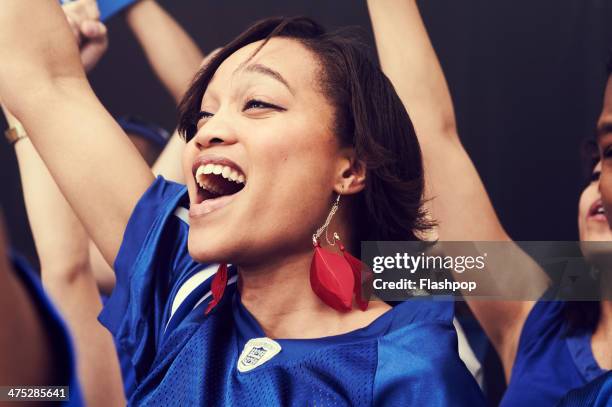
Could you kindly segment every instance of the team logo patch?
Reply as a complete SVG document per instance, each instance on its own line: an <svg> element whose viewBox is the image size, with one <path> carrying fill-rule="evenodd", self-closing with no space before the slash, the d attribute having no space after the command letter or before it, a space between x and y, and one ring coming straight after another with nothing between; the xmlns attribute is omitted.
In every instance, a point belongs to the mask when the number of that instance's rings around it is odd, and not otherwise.
<svg viewBox="0 0 612 407"><path fill-rule="evenodd" d="M255 338L250 340L246 343L242 352L239 358L237 367L240 372L248 372L265 363L274 357L281 351L281 347L279 343L267 337Z"/></svg>

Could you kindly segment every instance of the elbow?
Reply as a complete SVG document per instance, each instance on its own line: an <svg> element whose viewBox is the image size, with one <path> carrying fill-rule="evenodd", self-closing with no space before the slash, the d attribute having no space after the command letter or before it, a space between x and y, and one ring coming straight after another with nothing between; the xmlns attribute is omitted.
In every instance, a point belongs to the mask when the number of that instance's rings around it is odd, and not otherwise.
<svg viewBox="0 0 612 407"><path fill-rule="evenodd" d="M41 261L41 275L44 286L56 286L60 285L65 286L73 286L79 279L91 274L91 266L88 256L87 258L59 259L52 259L48 261Z"/></svg>

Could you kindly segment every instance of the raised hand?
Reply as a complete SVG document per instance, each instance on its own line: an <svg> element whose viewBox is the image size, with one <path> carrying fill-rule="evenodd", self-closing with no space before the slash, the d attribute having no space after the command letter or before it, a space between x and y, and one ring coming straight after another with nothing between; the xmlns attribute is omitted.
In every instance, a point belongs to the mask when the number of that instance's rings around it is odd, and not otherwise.
<svg viewBox="0 0 612 407"><path fill-rule="evenodd" d="M78 0L73 2L67 3L62 7L78 44L82 63L86 72L91 71L97 64L108 48L108 40L107 29L105 25L99 21L100 13L97 4L95 0Z"/></svg>

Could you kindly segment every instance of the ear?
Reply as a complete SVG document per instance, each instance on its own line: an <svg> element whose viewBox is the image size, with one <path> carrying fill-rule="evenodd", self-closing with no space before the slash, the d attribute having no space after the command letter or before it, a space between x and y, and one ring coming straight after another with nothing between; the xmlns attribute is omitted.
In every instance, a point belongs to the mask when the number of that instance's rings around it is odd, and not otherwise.
<svg viewBox="0 0 612 407"><path fill-rule="evenodd" d="M341 152L336 172L335 192L339 194L355 194L361 191L365 188L366 172L366 165L362 161L358 160L353 149L351 148L344 148Z"/></svg>

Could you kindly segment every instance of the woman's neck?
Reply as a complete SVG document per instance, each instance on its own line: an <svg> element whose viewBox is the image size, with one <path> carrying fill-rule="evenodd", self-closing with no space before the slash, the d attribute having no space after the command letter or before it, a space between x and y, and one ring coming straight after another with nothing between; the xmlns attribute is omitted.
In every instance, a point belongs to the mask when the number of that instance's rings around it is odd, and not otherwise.
<svg viewBox="0 0 612 407"><path fill-rule="evenodd" d="M242 303L258 321L267 336L274 338L315 338L345 333L367 325L387 310L388 306L377 301L372 303L370 308L367 312L355 311L341 313L323 303L311 289L309 273L313 252L309 251L267 262L265 265L252 267L239 267L239 287Z"/></svg>

